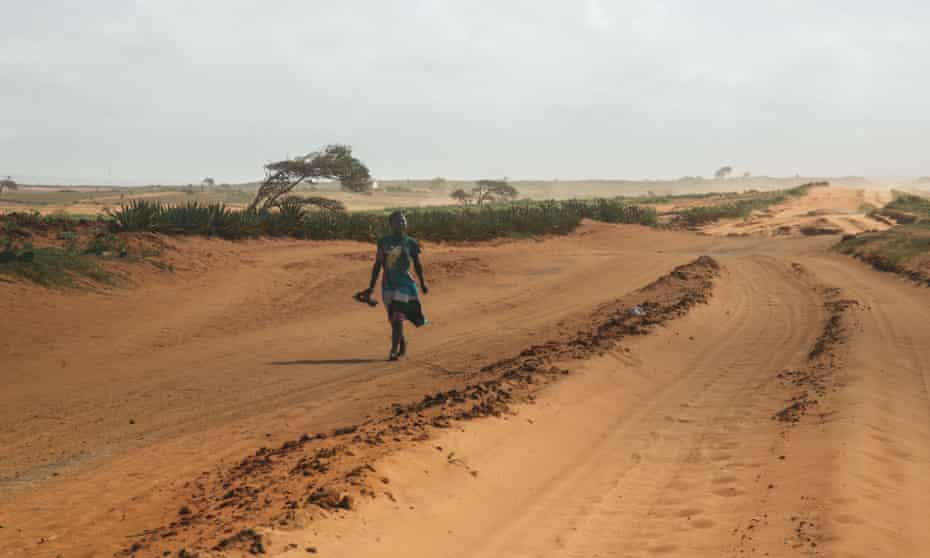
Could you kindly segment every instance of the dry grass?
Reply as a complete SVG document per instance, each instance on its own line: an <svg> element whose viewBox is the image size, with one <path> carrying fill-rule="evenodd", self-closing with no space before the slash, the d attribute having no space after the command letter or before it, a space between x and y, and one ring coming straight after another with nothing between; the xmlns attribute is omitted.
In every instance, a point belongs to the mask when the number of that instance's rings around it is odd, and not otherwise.
<svg viewBox="0 0 930 558"><path fill-rule="evenodd" d="M930 222L925 221L917 224L899 225L882 232L872 232L846 236L836 247L838 251L850 255L868 263L877 269L896 273L907 276L916 281L930 285Z"/></svg>

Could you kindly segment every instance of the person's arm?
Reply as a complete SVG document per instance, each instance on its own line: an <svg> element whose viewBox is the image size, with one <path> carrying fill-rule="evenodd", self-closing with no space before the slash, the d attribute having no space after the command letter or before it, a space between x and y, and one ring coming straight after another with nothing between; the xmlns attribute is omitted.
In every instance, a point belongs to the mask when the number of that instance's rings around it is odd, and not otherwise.
<svg viewBox="0 0 930 558"><path fill-rule="evenodd" d="M370 291L374 290L376 283L381 271L382 267L382 261L383 259L381 251L379 246L378 252L377 250L375 261L373 265L370 282L370 285L368 289Z"/></svg>
<svg viewBox="0 0 930 558"><path fill-rule="evenodd" d="M423 275L423 271L421 263L419 257L419 253L412 254L412 259L414 266L415 271L418 277L420 282L421 288L424 294L428 294L428 288L425 282Z"/></svg>
<svg viewBox="0 0 930 558"><path fill-rule="evenodd" d="M376 259L372 269L370 284L367 290L372 291L375 287L376 283L381 271L382 265L380 260Z"/></svg>

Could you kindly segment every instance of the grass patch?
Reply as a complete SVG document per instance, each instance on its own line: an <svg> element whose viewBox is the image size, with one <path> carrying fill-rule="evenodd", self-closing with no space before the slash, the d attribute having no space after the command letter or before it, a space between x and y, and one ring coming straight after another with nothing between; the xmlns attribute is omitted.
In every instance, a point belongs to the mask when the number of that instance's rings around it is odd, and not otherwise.
<svg viewBox="0 0 930 558"><path fill-rule="evenodd" d="M782 203L792 198L802 197L808 193L811 188L828 185L828 183L809 183L791 189L768 192L761 192L753 197L713 205L688 208L674 212L674 223L690 228L724 219L736 219L748 217L753 211L764 209L770 206Z"/></svg>
<svg viewBox="0 0 930 558"><path fill-rule="evenodd" d="M18 228L37 230L43 230L63 228L67 229L77 225L87 225L103 222L102 216L82 214L71 214L61 211L57 211L51 214L43 215L35 211L30 212L18 212L0 213L0 231Z"/></svg>
<svg viewBox="0 0 930 558"><path fill-rule="evenodd" d="M894 198L885 206L890 208L905 211L911 211L917 213L921 213L930 215L930 198L918 195L894 190L892 193Z"/></svg>
<svg viewBox="0 0 930 558"><path fill-rule="evenodd" d="M905 225L918 224L924 222L930 222L930 198L920 196L904 192L892 190L893 200L883 207L868 211L867 216L890 225L900 224Z"/></svg>
<svg viewBox="0 0 930 558"><path fill-rule="evenodd" d="M916 281L930 285L930 198L899 191L892 191L893 200L883 207L869 212L869 216L893 226L885 231L864 233L846 236L834 247L837 251L857 258L868 263L879 270L898 273L907 276Z"/></svg>
<svg viewBox="0 0 930 558"><path fill-rule="evenodd" d="M877 269L902 274L924 283L930 284L930 222L925 222L906 225L899 225L880 232L871 232L845 236L835 247L837 251L855 257L868 263Z"/></svg>
<svg viewBox="0 0 930 558"><path fill-rule="evenodd" d="M894 199L878 212L904 224L917 223L917 222L930 220L930 199L916 195L898 192L894 192Z"/></svg>
<svg viewBox="0 0 930 558"><path fill-rule="evenodd" d="M0 219L0 280L10 281L19 278L49 287L91 288L95 285L118 285L124 277L110 266L103 265L107 261L133 262L148 261L160 269L173 271L170 265L149 258L160 256L160 251L152 248L131 249L124 239L96 225L88 227L54 228L42 226L21 226L23 215L6 215L5 218L15 217L19 219ZM43 242L54 238L55 245L35 247L29 238L37 232L44 232ZM40 220L39 225L47 225L46 221ZM26 216L27 222L33 216Z"/></svg>
<svg viewBox="0 0 930 558"><path fill-rule="evenodd" d="M93 256L69 248L51 247L35 248L29 245L18 247L8 244L0 254L0 275L22 278L49 287L76 287L90 283L111 285L116 283L116 276L111 272L103 268Z"/></svg>
<svg viewBox="0 0 930 558"><path fill-rule="evenodd" d="M739 197L746 194L736 192L709 192L705 193L699 193L668 195L650 195L630 197L622 197L621 199L632 203L653 205L666 204L683 201L692 201L705 200L714 198L727 199Z"/></svg>

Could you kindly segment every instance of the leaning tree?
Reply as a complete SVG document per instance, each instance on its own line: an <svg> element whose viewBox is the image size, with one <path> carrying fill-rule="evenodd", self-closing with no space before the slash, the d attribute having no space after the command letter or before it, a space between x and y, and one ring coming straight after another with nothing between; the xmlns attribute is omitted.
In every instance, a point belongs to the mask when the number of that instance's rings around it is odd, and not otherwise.
<svg viewBox="0 0 930 558"><path fill-rule="evenodd" d="M360 161L352 155L351 147L344 145L329 145L318 151L297 158L279 161L265 165L266 176L248 207L248 211L261 211L276 207L295 187L304 182L312 183L319 179L338 179L343 190L353 192L367 192L371 190L371 178L368 168ZM324 207L324 198L299 198L306 204Z"/></svg>

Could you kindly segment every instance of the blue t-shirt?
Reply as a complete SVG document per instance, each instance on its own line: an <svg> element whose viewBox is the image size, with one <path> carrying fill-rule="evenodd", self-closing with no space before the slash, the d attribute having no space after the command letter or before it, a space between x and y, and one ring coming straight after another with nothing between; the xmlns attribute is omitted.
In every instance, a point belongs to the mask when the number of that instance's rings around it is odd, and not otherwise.
<svg viewBox="0 0 930 558"><path fill-rule="evenodd" d="M399 237L392 234L381 238L378 242L378 259L384 267L384 273L382 281L382 290L388 295L384 297L399 301L416 299L418 295L417 286L409 272L413 258L419 255L421 249L415 239L406 235Z"/></svg>

